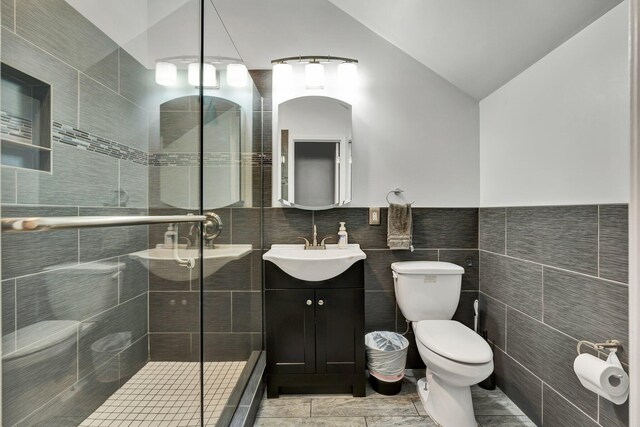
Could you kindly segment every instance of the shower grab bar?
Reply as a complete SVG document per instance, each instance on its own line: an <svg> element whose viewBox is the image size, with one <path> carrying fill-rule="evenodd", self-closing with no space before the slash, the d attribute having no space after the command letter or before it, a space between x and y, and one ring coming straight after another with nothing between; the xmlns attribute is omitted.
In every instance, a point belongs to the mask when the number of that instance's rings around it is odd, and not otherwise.
<svg viewBox="0 0 640 427"><path fill-rule="evenodd" d="M47 217L5 218L1 220L1 228L3 232L30 232L56 230L76 228L84 228L156 224L171 223L204 222L206 226L213 225L220 228L222 227L220 218L214 212L209 212L204 215L194 215L190 214L184 215L135 216L81 216Z"/></svg>

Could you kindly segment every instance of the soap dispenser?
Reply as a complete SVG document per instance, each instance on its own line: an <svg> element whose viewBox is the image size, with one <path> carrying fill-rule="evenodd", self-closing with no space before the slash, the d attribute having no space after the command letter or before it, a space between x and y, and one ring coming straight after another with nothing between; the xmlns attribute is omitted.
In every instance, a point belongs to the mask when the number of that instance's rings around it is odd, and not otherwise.
<svg viewBox="0 0 640 427"><path fill-rule="evenodd" d="M177 242L177 232L175 231L174 224L169 224L167 230L164 235L164 247L167 248L173 248L174 246Z"/></svg>
<svg viewBox="0 0 640 427"><path fill-rule="evenodd" d="M340 227L338 233L338 248L340 249L344 249L348 248L348 234L345 227L346 222L340 222Z"/></svg>

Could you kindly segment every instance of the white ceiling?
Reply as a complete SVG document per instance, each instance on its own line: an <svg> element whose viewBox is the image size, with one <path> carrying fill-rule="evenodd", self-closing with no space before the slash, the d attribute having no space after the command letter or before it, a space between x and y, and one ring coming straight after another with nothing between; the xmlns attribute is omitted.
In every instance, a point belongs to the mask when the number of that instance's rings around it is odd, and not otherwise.
<svg viewBox="0 0 640 427"><path fill-rule="evenodd" d="M72 6L129 53L148 68L152 68L158 59L173 56L198 56L200 50L199 19L200 1L194 0L65 0ZM211 2L205 1L205 55L214 56L238 57L238 54Z"/></svg>
<svg viewBox="0 0 640 427"><path fill-rule="evenodd" d="M331 16L344 11L365 26L475 98L481 99L514 77L602 15L622 0L348 0L213 0L239 51L250 68L269 68L271 59L306 52L325 52L336 56L343 46L344 37L349 37L349 29L331 27ZM322 3L332 2L337 8L334 12ZM357 56L357 52L344 52L348 56Z"/></svg>
<svg viewBox="0 0 640 427"><path fill-rule="evenodd" d="M222 23L210 1L206 1L206 55L237 56L236 47L249 68L271 68L270 59L309 52L358 57L358 53L349 49L349 38L356 34L362 37L382 37L474 98L481 99L514 77L623 0L319 0L213 0ZM157 58L177 55L192 55L198 52L197 0L66 0L150 69ZM233 40L228 39L227 28Z"/></svg>
<svg viewBox="0 0 640 427"><path fill-rule="evenodd" d="M482 99L524 70L619 3L620 0L385 0L329 0L384 38L457 86L477 99Z"/></svg>

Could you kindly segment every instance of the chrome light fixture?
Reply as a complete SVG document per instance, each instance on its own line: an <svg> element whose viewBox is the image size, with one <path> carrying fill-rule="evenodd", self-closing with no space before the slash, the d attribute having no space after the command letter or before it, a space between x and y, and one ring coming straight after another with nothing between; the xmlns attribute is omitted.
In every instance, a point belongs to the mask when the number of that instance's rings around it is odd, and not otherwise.
<svg viewBox="0 0 640 427"><path fill-rule="evenodd" d="M203 77L202 81L203 87L216 87L218 86L215 66L213 64L205 63L201 65L203 65ZM193 62L188 65L188 83L192 86L200 86L200 62Z"/></svg>
<svg viewBox="0 0 640 427"><path fill-rule="evenodd" d="M341 84L346 87L352 87L356 85L357 81L357 64L353 62L343 62L338 65L337 69L338 79Z"/></svg>
<svg viewBox="0 0 640 427"><path fill-rule="evenodd" d="M338 83L346 87L354 86L357 82L357 66L358 60L351 58L314 55L312 56L302 56L281 58L272 60L274 77L274 81L280 84L290 84L292 80L293 65L298 64L305 64L305 85L307 89L323 89L325 85L325 66L331 66L332 63L339 63L337 69Z"/></svg>
<svg viewBox="0 0 640 427"><path fill-rule="evenodd" d="M164 86L174 86L177 82L177 66L170 62L160 61L156 63L155 70L155 80L157 84Z"/></svg>
<svg viewBox="0 0 640 427"><path fill-rule="evenodd" d="M237 63L227 64L227 71L226 80L228 85L232 87L243 87L247 85L248 77L248 70L244 64Z"/></svg>
<svg viewBox="0 0 640 427"><path fill-rule="evenodd" d="M284 87L289 87L292 85L293 73L293 68L291 64L286 63L277 63L273 65L273 79L279 86Z"/></svg>
<svg viewBox="0 0 640 427"><path fill-rule="evenodd" d="M173 86L178 84L178 71L182 72L186 71L187 82L190 86L199 87L202 79L203 87L217 89L221 86L218 77L218 69L227 66L227 84L230 86L241 87L247 85L248 77L248 71L239 58L219 56L206 56L202 58L196 55L186 55L161 58L156 60L155 73L155 80L157 84L165 86ZM202 65L203 75L201 80L200 71ZM184 80L180 76L180 84L184 84Z"/></svg>
<svg viewBox="0 0 640 427"><path fill-rule="evenodd" d="M324 69L324 65L320 63L316 62L311 62L305 65L305 85L307 89L323 89L325 84Z"/></svg>

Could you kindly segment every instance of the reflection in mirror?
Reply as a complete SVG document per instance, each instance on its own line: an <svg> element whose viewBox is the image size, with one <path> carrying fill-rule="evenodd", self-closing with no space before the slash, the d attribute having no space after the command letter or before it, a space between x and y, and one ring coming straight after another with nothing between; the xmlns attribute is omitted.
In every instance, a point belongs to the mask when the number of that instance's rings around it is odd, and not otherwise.
<svg viewBox="0 0 640 427"><path fill-rule="evenodd" d="M280 149L280 201L286 205L313 210L325 209L343 205L351 201L352 132L351 123L351 105L333 98L320 96L307 96L288 100L278 105Z"/></svg>
<svg viewBox="0 0 640 427"><path fill-rule="evenodd" d="M204 189L205 204L209 207L223 207L241 203L240 175L241 135L242 110L241 106L229 100L212 96L204 96L205 179L208 185ZM194 140L198 138L200 117L198 96L193 95L171 99L160 105L160 137L162 148L172 152L183 153L192 149ZM185 197L186 191L178 191L170 184L179 170L166 167L160 170L160 198L163 203L176 207L189 207L190 202ZM177 165L192 166L194 170L189 170L189 176L197 173L197 157L194 165L189 164L190 155L184 155L183 161L178 161ZM185 106L189 106L189 110L184 112Z"/></svg>

